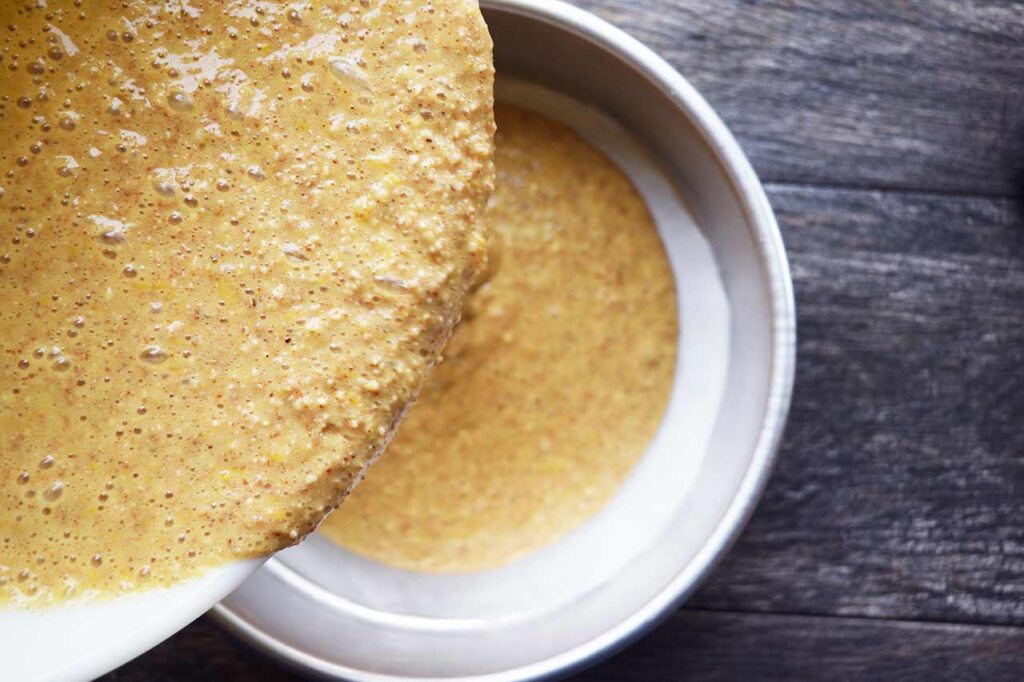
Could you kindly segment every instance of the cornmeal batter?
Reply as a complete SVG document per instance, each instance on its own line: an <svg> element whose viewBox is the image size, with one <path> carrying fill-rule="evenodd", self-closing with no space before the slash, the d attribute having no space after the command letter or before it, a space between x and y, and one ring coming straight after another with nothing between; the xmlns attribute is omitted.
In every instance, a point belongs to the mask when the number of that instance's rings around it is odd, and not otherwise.
<svg viewBox="0 0 1024 682"><path fill-rule="evenodd" d="M479 11L472 0L322 0L297 2L184 0L17 0L0 2L0 358L0 601L37 604L174 582L227 560L269 553L303 538L343 496L379 452L433 364L458 315L463 293L484 259L481 220L492 182L492 47Z"/></svg>
<svg viewBox="0 0 1024 682"><path fill-rule="evenodd" d="M468 300L464 315L437 369L385 455L342 508L327 519L321 530L332 540L356 552L394 566L422 571L469 571L498 566L548 544L585 521L606 504L648 445L662 416L672 385L677 343L676 300L672 273L645 205L626 177L608 160L567 129L530 112L498 106L497 185L490 209L491 235L489 278Z"/></svg>

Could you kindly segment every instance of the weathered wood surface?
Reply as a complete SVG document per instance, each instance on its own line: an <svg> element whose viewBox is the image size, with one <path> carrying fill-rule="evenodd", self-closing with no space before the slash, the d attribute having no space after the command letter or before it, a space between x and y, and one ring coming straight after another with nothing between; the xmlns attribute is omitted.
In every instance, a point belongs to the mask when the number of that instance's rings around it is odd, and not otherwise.
<svg viewBox="0 0 1024 682"><path fill-rule="evenodd" d="M578 4L603 16L652 47L681 71L709 100L739 139L760 174L767 180L844 186L894 188L964 193L1021 195L1024 188L1024 2L933 0L576 0Z"/></svg>
<svg viewBox="0 0 1024 682"><path fill-rule="evenodd" d="M1024 668L1024 631L1017 628L984 627L871 620L770 615L755 617L745 614L682 611L649 636L620 655L578 677L579 682L789 682L812 680L852 682L1020 682Z"/></svg>
<svg viewBox="0 0 1024 682"><path fill-rule="evenodd" d="M768 188L788 245L797 299L799 342L797 379L789 424L777 467L766 494L742 540L692 603L707 608L1024 624L1024 211L1010 200L777 187Z"/></svg>
<svg viewBox="0 0 1024 682"><path fill-rule="evenodd" d="M768 186L790 252L799 314L799 364L790 426L767 494L741 540L689 605L643 641L581 677L586 680L871 680L1024 680L1024 440L1024 207L1011 197L1024 197L1024 2L843 0L577 0L654 47L696 84L737 135ZM109 682L275 681L299 679L237 643L204 618L163 645L105 679Z"/></svg>
<svg viewBox="0 0 1024 682"><path fill-rule="evenodd" d="M792 682L800 680L841 680L845 682L961 682L971 680L990 682L1019 682L1024 665L1024 630L1017 628L971 626L854 619L680 611L635 646L578 676L579 682ZM103 679L107 682L209 682L235 680L250 682L299 682L302 677L238 643L206 617L176 637Z"/></svg>

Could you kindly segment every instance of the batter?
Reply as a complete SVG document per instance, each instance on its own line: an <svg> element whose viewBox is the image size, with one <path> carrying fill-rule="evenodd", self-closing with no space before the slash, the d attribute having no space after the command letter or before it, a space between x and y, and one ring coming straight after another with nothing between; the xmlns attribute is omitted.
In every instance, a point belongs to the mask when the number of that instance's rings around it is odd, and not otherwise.
<svg viewBox="0 0 1024 682"><path fill-rule="evenodd" d="M439 366L387 452L341 510L328 517L321 531L342 546L392 566L419 571L458 572L497 567L554 541L598 512L622 483L654 435L670 394L677 348L676 301L672 273L644 202L627 179L611 162L564 127L524 110L498 105L497 184L490 211L492 237L488 278L473 295Z"/></svg>
<svg viewBox="0 0 1024 682"><path fill-rule="evenodd" d="M492 47L477 6L471 0L163 1L141 0L0 2L0 359L0 602L35 605L174 582L231 559L263 555L299 541L337 504L383 447L440 351L458 315L465 289L483 262L482 216L493 180Z"/></svg>

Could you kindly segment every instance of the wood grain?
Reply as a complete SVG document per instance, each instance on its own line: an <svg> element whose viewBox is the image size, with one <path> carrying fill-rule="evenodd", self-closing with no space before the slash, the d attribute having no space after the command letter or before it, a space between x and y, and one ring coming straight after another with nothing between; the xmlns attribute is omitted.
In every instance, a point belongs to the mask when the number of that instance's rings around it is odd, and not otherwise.
<svg viewBox="0 0 1024 682"><path fill-rule="evenodd" d="M984 680L988 682L1018 682L1024 663L1024 629L831 618L680 611L642 641L577 677L582 682L734 682L738 681L785 682L813 679L852 682L899 682ZM144 656L101 679L105 682L206 682L218 680L244 680L248 682L297 682L305 678L238 644L207 617Z"/></svg>
<svg viewBox="0 0 1024 682"><path fill-rule="evenodd" d="M1024 664L1024 631L1014 628L980 627L850 619L683 611L673 617L652 634L618 656L577 678L581 682L786 682L805 680L856 682L961 682L972 680L991 682L1019 682Z"/></svg>
<svg viewBox="0 0 1024 682"><path fill-rule="evenodd" d="M707 608L1024 624L1024 529L1021 506L1024 495L1024 216L1014 202L989 199L774 187L769 190L789 249L797 299L799 342L797 379L791 414L777 470L746 534L693 603Z"/></svg>
<svg viewBox="0 0 1024 682"><path fill-rule="evenodd" d="M704 94L737 136L762 178L772 181L985 194L1022 195L1024 183L1024 3L988 0L967 3L947 0L892 1L882 0L667 0L642 4L634 0L576 0L576 4L599 14L643 41L672 63Z"/></svg>

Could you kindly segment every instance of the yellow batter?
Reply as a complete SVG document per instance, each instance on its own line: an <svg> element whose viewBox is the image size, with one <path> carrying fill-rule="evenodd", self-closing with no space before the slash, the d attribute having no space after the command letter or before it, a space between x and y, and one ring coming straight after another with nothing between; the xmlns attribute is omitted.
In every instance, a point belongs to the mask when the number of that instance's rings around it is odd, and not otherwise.
<svg viewBox="0 0 1024 682"><path fill-rule="evenodd" d="M383 446L428 372L458 315L464 290L483 259L482 213L492 182L492 76L490 41L476 4L470 0L162 1L142 0L3 1L0 13L0 352L0 601L36 604L173 582L230 559L268 553L301 539L339 501Z"/></svg>
<svg viewBox="0 0 1024 682"><path fill-rule="evenodd" d="M648 445L662 416L670 391L677 347L676 301L672 273L645 205L628 180L612 163L566 128L526 111L498 106L497 185L490 209L491 235L489 279L468 299L464 317L436 370L388 451L342 508L327 519L321 530L334 541L356 552L396 567L425 571L470 571L498 566L552 542L592 516L610 499Z"/></svg>

